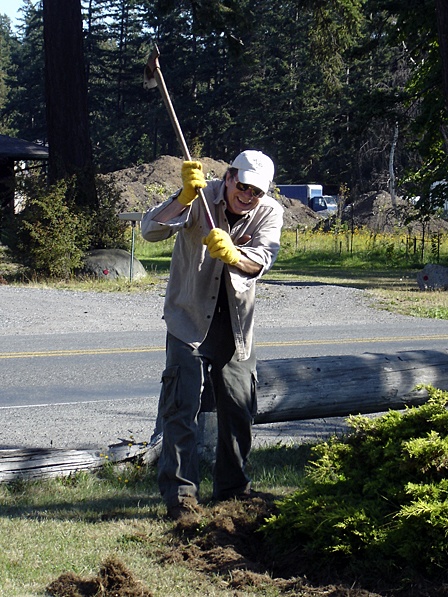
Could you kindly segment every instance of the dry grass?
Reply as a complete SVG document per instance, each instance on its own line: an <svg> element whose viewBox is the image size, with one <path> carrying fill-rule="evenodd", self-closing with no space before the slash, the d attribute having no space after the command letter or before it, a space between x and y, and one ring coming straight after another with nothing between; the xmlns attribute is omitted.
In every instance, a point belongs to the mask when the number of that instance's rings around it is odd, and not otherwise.
<svg viewBox="0 0 448 597"><path fill-rule="evenodd" d="M387 290L383 288L377 288L369 291L378 307L396 313L418 317L440 319L448 319L448 293L444 291L420 291L416 289L405 288L401 290Z"/></svg>

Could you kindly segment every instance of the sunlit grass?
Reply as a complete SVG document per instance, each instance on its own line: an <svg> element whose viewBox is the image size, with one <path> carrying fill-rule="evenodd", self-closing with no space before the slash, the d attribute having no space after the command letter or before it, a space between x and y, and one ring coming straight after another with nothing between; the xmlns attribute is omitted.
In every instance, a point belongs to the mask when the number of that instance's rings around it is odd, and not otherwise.
<svg viewBox="0 0 448 597"><path fill-rule="evenodd" d="M45 587L62 573L71 572L87 577L97 572L101 564L109 557L117 558L156 595L171 595L175 586L177 595L221 595L230 597L235 594L213 578L202 576L181 562L170 562L169 567L163 563L172 550L172 538L170 534L174 524L164 519L165 509L157 487L157 468L135 465L121 466L107 465L98 473L80 473L71 477L41 481L0 484L0 597L45 597ZM307 446L274 446L252 452L248 468L255 488L280 496L299 486L309 451ZM212 468L203 462L201 490L205 505L209 504L212 491Z"/></svg>
<svg viewBox="0 0 448 597"><path fill-rule="evenodd" d="M73 277L60 280L50 279L30 278L32 279L20 278L10 282L11 285L16 285L40 288L48 288L64 290L73 290L85 292L97 292L112 293L116 292L123 293L135 293L153 289L161 284L165 281L160 272L154 273L149 272L145 277L138 279L133 279L132 282L127 278L107 279L96 279L88 277L85 278Z"/></svg>
<svg viewBox="0 0 448 597"><path fill-rule="evenodd" d="M444 291L420 291L416 289L405 289L401 291L392 290L386 291L382 289L377 289L369 291L376 300L377 306L393 312L418 317L437 319L448 319L448 293Z"/></svg>
<svg viewBox="0 0 448 597"><path fill-rule="evenodd" d="M421 242L404 234L380 234L365 230L350 231L345 229L328 232L302 230L283 230L280 251L276 262L269 275L274 278L281 276L304 276L325 277L346 282L364 279L364 285L372 286L384 280L387 286L391 285L388 279L406 283L406 278L413 277L415 271L423 267ZM148 271L167 272L169 265L174 239L170 239L157 243L147 243L139 236L136 241L136 255L145 265ZM442 235L433 243L427 241L424 254L426 262L448 262L448 235Z"/></svg>
<svg viewBox="0 0 448 597"><path fill-rule="evenodd" d="M416 268L421 267L423 262L448 261L448 235L441 235L436 238L425 243L425 249L422 253L421 239L417 240L403 233L389 234L374 233L366 229L351 231L342 229L331 232L311 231L283 231L281 247L276 266L284 269L288 267L324 267L328 269L340 268L361 271L367 271L387 269Z"/></svg>

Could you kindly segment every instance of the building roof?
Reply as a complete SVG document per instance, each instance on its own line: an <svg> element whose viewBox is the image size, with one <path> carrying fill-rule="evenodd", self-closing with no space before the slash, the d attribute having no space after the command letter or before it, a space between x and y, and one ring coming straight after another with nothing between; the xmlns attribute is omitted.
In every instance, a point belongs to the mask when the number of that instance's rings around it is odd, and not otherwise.
<svg viewBox="0 0 448 597"><path fill-rule="evenodd" d="M11 137L4 135L0 135L0 158L11 158L15 160L44 160L48 159L48 148L42 145L16 138Z"/></svg>

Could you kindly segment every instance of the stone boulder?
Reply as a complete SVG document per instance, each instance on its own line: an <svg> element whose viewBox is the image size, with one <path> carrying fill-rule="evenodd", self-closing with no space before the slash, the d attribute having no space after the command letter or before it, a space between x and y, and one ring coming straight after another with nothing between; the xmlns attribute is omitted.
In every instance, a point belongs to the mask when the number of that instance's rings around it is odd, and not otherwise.
<svg viewBox="0 0 448 597"><path fill-rule="evenodd" d="M417 277L417 282L420 290L448 290L448 267L441 266L436 264L426 264L422 271L418 272Z"/></svg>
<svg viewBox="0 0 448 597"><path fill-rule="evenodd" d="M130 278L130 272L131 254L125 250L119 249L98 249L86 253L83 266L79 273L84 275L93 276L99 279L103 279ZM146 271L140 261L134 257L132 279L140 279L146 275Z"/></svg>

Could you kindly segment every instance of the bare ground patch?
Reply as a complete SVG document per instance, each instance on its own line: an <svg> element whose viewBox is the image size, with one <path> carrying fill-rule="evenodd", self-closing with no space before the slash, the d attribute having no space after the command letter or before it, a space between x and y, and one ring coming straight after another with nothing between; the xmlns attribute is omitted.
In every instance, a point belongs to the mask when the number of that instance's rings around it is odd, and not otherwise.
<svg viewBox="0 0 448 597"><path fill-rule="evenodd" d="M363 587L363 579L347 580L336 578L334 571L323 571L321 579L306 576L306 559L301 556L299 551L279 561L274 561L259 529L264 520L275 511L274 496L270 494L260 494L244 500L231 500L204 507L205 515L201 522L187 517L178 522L167 535L167 547L160 546L158 559L161 566L185 565L206 578L212 583L237 597L253 594L276 594L292 597L439 597L448 595L448 587L443 585L436 586L426 581L420 585L406 588L390 587L377 590ZM48 594L54 597L151 597L154 593L131 574L119 560L109 559L101 568L97 576L88 578L80 577L70 572L63 574L47 587Z"/></svg>

